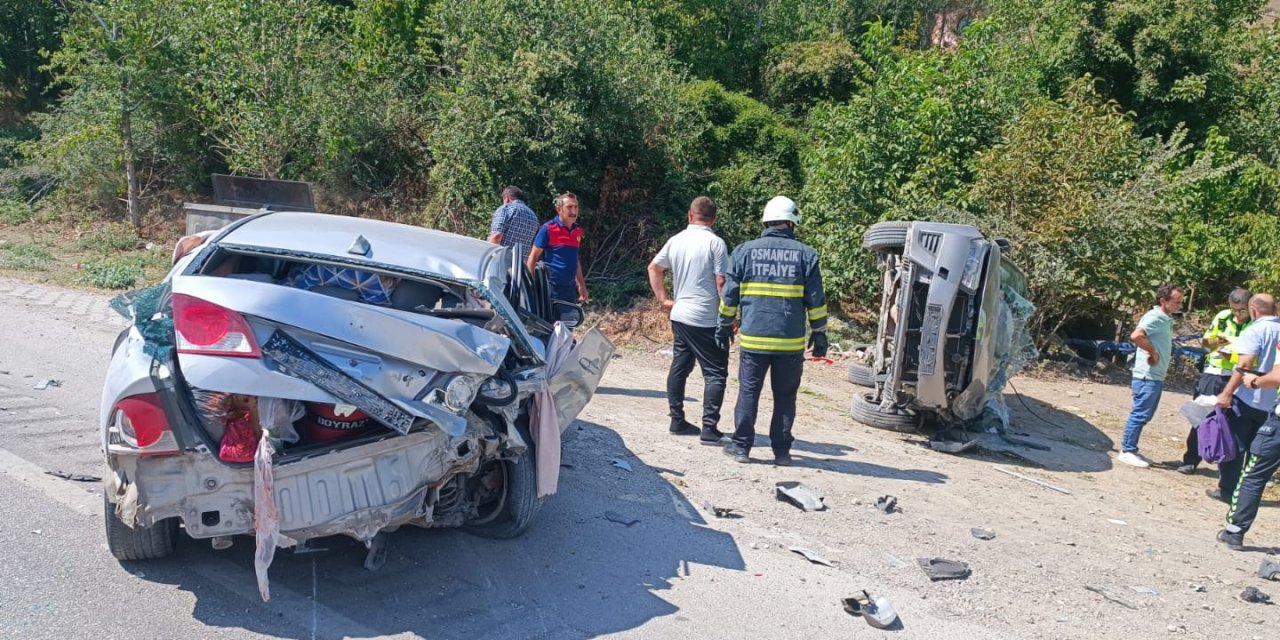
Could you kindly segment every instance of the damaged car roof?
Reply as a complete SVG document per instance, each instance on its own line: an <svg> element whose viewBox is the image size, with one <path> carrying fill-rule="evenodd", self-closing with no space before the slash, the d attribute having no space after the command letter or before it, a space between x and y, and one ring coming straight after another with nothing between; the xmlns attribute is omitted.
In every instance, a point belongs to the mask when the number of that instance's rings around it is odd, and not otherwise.
<svg viewBox="0 0 1280 640"><path fill-rule="evenodd" d="M482 281L490 262L503 248L481 240L404 224L329 214L284 211L259 214L232 228L217 242L301 253L330 255L343 260L359 259L437 274L464 281ZM366 255L349 251L361 236L367 241L369 250Z"/></svg>

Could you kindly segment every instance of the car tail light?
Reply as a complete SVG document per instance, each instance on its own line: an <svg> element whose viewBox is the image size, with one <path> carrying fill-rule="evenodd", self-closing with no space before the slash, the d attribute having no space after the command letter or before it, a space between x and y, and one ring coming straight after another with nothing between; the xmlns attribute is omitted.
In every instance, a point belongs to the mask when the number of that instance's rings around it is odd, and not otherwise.
<svg viewBox="0 0 1280 640"><path fill-rule="evenodd" d="M174 294L172 298L177 349L178 353L257 358L261 357L261 352L248 323L241 314L204 300L183 294Z"/></svg>
<svg viewBox="0 0 1280 640"><path fill-rule="evenodd" d="M121 435L125 442L140 451L143 456L170 455L179 453L179 448L170 427L158 393L147 393L124 398L117 403L117 425Z"/></svg>

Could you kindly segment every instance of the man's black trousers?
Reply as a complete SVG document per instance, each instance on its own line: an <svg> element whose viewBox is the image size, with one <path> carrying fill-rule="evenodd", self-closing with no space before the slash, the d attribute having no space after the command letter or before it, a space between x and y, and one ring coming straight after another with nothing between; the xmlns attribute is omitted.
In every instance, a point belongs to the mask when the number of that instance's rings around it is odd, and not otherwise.
<svg viewBox="0 0 1280 640"><path fill-rule="evenodd" d="M1266 483L1280 466L1280 416L1272 414L1259 429L1246 455L1242 452L1244 459L1243 471L1238 484L1231 496L1231 504L1227 517L1227 530L1233 532L1247 532L1255 520Z"/></svg>
<svg viewBox="0 0 1280 640"><path fill-rule="evenodd" d="M770 427L770 442L775 455L789 453L793 439L791 433L796 411L796 401L802 375L804 359L803 352L771 354L752 353L744 350L740 352L739 394L735 412L735 429L733 440L735 444L749 451L754 443L755 427L759 401L766 373L769 374L774 406Z"/></svg>
<svg viewBox="0 0 1280 640"><path fill-rule="evenodd" d="M669 414L673 423L685 420L684 402L687 379L696 362L701 369L704 379L702 428L704 432L715 429L719 421L726 385L728 361L728 352L719 348L715 341L715 327L703 328L672 321L672 331L674 336L673 357L667 380L667 394L669 402Z"/></svg>

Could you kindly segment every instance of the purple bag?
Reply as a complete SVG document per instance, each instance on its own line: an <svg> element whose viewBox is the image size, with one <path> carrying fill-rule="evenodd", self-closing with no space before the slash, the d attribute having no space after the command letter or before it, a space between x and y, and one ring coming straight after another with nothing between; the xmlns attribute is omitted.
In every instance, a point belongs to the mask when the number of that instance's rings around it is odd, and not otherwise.
<svg viewBox="0 0 1280 640"><path fill-rule="evenodd" d="M1235 459L1238 453L1235 439L1230 429L1225 412L1221 407L1215 407L1214 411L1203 421L1198 425L1197 430L1198 451L1202 459L1207 462L1217 464Z"/></svg>

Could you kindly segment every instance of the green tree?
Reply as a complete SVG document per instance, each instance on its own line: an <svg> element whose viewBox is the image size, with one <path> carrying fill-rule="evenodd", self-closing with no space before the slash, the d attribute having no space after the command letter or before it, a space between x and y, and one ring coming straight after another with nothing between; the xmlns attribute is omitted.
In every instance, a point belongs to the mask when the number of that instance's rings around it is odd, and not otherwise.
<svg viewBox="0 0 1280 640"><path fill-rule="evenodd" d="M45 67L45 59L41 51L57 49L66 15L54 0L23 0L0 3L0 122L4 121L8 110L24 113L40 107L49 98L44 94L52 79Z"/></svg>

